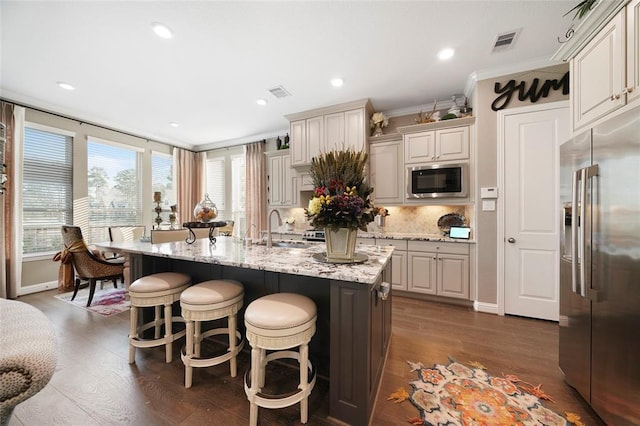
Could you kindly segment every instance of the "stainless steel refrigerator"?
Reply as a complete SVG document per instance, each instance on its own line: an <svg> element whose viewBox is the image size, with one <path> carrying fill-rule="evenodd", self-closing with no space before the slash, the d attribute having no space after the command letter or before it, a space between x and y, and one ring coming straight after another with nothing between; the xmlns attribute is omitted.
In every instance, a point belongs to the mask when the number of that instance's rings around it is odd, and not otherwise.
<svg viewBox="0 0 640 426"><path fill-rule="evenodd" d="M615 425L640 424L640 106L591 129L560 146L561 169L560 175L564 230L561 234L561 266L559 363L567 382L577 390L607 424Z"/></svg>

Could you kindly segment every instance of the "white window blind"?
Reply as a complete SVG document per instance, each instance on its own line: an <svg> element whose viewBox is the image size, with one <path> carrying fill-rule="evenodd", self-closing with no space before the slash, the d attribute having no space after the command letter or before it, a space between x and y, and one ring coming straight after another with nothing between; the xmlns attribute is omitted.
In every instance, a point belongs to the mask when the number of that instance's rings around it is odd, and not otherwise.
<svg viewBox="0 0 640 426"><path fill-rule="evenodd" d="M141 188L141 153L137 150L89 139L88 144L88 188L89 210L89 235L84 236L88 243L109 240L108 227L113 226L139 226L143 224L142 215Z"/></svg>
<svg viewBox="0 0 640 426"><path fill-rule="evenodd" d="M61 234L61 225L73 223L73 204L72 187L73 183L72 154L72 137L54 132L25 127L24 144L23 195L23 254L47 253L59 251L63 246Z"/></svg>
<svg viewBox="0 0 640 426"><path fill-rule="evenodd" d="M207 180L207 192L212 200L216 205L220 219L232 219L227 217L225 197L225 158L214 158L207 160L207 168L206 172Z"/></svg>
<svg viewBox="0 0 640 426"><path fill-rule="evenodd" d="M162 201L161 206L165 209L169 209L169 206L176 203L173 181L173 157L170 155L156 152L152 152L152 188L153 192L161 192L161 197Z"/></svg>
<svg viewBox="0 0 640 426"><path fill-rule="evenodd" d="M246 158L244 154L240 155L232 156L232 182L233 180L232 199L233 211L234 231L236 235L244 235L246 227L245 201L246 199L246 177L245 170Z"/></svg>

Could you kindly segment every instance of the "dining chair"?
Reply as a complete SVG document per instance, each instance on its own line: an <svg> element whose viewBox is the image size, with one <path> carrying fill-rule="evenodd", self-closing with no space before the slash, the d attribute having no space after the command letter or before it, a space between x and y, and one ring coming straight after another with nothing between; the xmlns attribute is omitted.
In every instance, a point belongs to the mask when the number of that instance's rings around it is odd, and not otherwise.
<svg viewBox="0 0 640 426"><path fill-rule="evenodd" d="M65 250L71 257L72 263L76 272L76 276L73 295L71 300L74 300L80 287L81 280L85 280L89 282L90 291L87 306L90 306L94 295L97 281L108 280L112 280L114 284L114 288L117 288L117 280L120 279L124 282L124 266L122 262L109 262L100 258L88 248L83 238L81 229L76 226L63 225L61 229Z"/></svg>

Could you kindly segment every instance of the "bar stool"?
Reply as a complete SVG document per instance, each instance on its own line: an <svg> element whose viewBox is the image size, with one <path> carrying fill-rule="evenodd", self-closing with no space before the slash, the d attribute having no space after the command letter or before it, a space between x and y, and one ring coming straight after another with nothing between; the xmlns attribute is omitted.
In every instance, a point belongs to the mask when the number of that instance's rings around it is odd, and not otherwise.
<svg viewBox="0 0 640 426"><path fill-rule="evenodd" d="M246 337L252 347L251 356L251 368L245 376L245 391L250 404L250 425L257 425L258 407L269 408L281 408L290 406L300 402L301 422L306 423L308 419L308 397L314 387L316 378L315 371L308 359L308 344L315 332L317 312L316 306L312 300L302 295L289 293L278 293L264 296L251 302L245 312ZM280 395L268 395L261 392L265 382L265 372L267 364L273 360L284 358L296 359L299 363L300 379L298 390L294 394ZM299 347L299 352L288 350L296 347ZM266 356L266 350L275 350ZM309 372L312 373L309 381Z"/></svg>
<svg viewBox="0 0 640 426"><path fill-rule="evenodd" d="M173 303L179 300L181 293L191 285L191 277L183 273L169 272L161 272L142 277L134 281L129 287L130 305L129 363L135 362L135 354L136 348L145 348L165 345L166 351L166 362L170 363L172 359L172 349L174 341L185 335L185 329L173 334L173 322L183 322L182 317L173 317L172 310ZM155 311L154 320L138 326L138 308L154 307ZM155 326L154 339L141 339L138 335ZM161 327L164 323L165 337L160 337ZM164 319L161 314L164 305Z"/></svg>
<svg viewBox="0 0 640 426"><path fill-rule="evenodd" d="M232 280L211 280L194 285L183 291L180 297L182 316L186 325L186 344L185 353L181 353L181 358L185 366L185 387L190 389L192 382L193 368L214 366L230 360L230 377L237 377L237 354L242 350L244 343L241 333L237 331L237 313L243 305L244 289L242 283ZM201 343L204 338L222 334L228 334L229 342L228 351L221 355L210 358L201 358ZM203 321L217 320L223 318L228 318L228 328L215 328L201 333L201 326Z"/></svg>

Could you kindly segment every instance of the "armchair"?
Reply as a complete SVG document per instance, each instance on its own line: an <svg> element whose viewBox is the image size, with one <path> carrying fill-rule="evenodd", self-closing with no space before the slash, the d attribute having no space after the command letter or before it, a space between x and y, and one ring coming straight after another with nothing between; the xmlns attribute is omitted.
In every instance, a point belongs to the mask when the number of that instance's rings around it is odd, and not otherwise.
<svg viewBox="0 0 640 426"><path fill-rule="evenodd" d="M81 228L74 226L63 225L61 230L65 249L71 257L72 263L76 272L77 276L75 280L74 292L71 300L74 300L80 287L81 280L86 280L89 282L90 290L87 306L90 306L95 292L96 282L99 280L112 280L117 289L117 279L124 280L124 265L121 263L112 263L101 259L89 250L82 236Z"/></svg>

